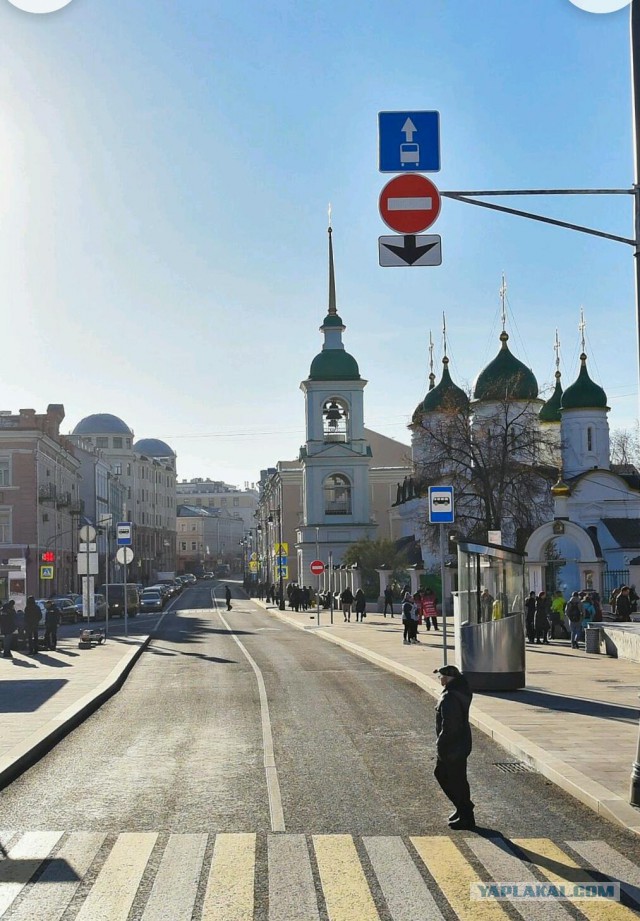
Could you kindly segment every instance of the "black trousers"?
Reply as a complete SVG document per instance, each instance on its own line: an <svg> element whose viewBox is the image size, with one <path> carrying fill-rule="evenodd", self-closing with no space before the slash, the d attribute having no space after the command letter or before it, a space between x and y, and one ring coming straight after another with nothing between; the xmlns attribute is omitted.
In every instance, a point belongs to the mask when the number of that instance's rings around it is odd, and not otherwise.
<svg viewBox="0 0 640 921"><path fill-rule="evenodd" d="M38 626L30 628L27 628L26 633L29 650L29 652L38 652Z"/></svg>
<svg viewBox="0 0 640 921"><path fill-rule="evenodd" d="M470 789L467 777L467 758L445 762L437 759L434 775L445 794L460 813L473 809L470 796Z"/></svg>

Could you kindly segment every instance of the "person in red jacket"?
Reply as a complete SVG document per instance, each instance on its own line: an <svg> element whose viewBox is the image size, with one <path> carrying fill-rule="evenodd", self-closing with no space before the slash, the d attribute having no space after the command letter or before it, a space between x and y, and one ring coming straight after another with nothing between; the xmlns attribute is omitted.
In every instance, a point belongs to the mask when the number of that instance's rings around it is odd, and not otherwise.
<svg viewBox="0 0 640 921"><path fill-rule="evenodd" d="M428 587L423 594L422 599L422 606L423 616L428 632L430 629L432 624L435 630L438 631L436 597L434 591Z"/></svg>

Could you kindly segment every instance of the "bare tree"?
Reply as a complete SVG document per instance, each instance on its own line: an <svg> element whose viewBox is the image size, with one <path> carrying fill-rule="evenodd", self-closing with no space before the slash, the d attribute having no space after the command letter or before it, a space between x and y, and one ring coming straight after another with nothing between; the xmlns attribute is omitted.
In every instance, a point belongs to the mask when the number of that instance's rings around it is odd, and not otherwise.
<svg viewBox="0 0 640 921"><path fill-rule="evenodd" d="M558 439L542 429L538 422L536 405L504 401L478 407L461 405L458 401L417 422L414 428L422 434L423 447L416 465L416 477L420 494L426 495L429 485L449 484L455 487L456 531L465 536L485 541L489 530L502 530L503 542L522 548L531 532L553 514L550 487L557 480L558 470L556 464L559 447ZM425 536L432 544L436 539L435 529L424 527Z"/></svg>
<svg viewBox="0 0 640 921"><path fill-rule="evenodd" d="M637 421L632 429L619 429L613 430L610 436L610 451L611 463L615 465L640 467L640 422Z"/></svg>

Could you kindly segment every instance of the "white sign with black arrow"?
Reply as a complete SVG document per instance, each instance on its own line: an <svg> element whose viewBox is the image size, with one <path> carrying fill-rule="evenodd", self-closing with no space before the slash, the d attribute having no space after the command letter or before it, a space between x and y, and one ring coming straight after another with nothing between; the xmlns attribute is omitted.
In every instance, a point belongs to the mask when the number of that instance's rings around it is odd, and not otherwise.
<svg viewBox="0 0 640 921"><path fill-rule="evenodd" d="M379 266L384 267L438 266L442 264L442 248L440 235L407 235L403 236L391 235L379 237Z"/></svg>

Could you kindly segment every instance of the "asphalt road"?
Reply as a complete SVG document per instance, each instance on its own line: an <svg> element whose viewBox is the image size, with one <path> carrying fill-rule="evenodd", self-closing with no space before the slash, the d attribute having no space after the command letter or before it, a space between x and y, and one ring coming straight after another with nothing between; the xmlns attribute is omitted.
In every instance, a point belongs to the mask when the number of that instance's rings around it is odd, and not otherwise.
<svg viewBox="0 0 640 921"><path fill-rule="evenodd" d="M229 613L222 602L214 608L210 592L221 598L223 585L205 581L185 592L163 619L160 628L120 692L2 794L0 828L51 829L98 831L114 836L126 832L192 833L251 832L261 835L274 831L274 791L280 793L282 828L286 834L376 836L448 835L446 819L451 807L434 780L434 701L414 686L307 632L294 629L245 599L235 598ZM640 865L639 840L598 817L534 773L505 773L499 766L514 759L476 731L469 773L481 836L604 841ZM259 675L262 679L268 708L267 730L272 737L271 808L265 768L265 701L261 704ZM258 877L256 893L268 883Z"/></svg>

